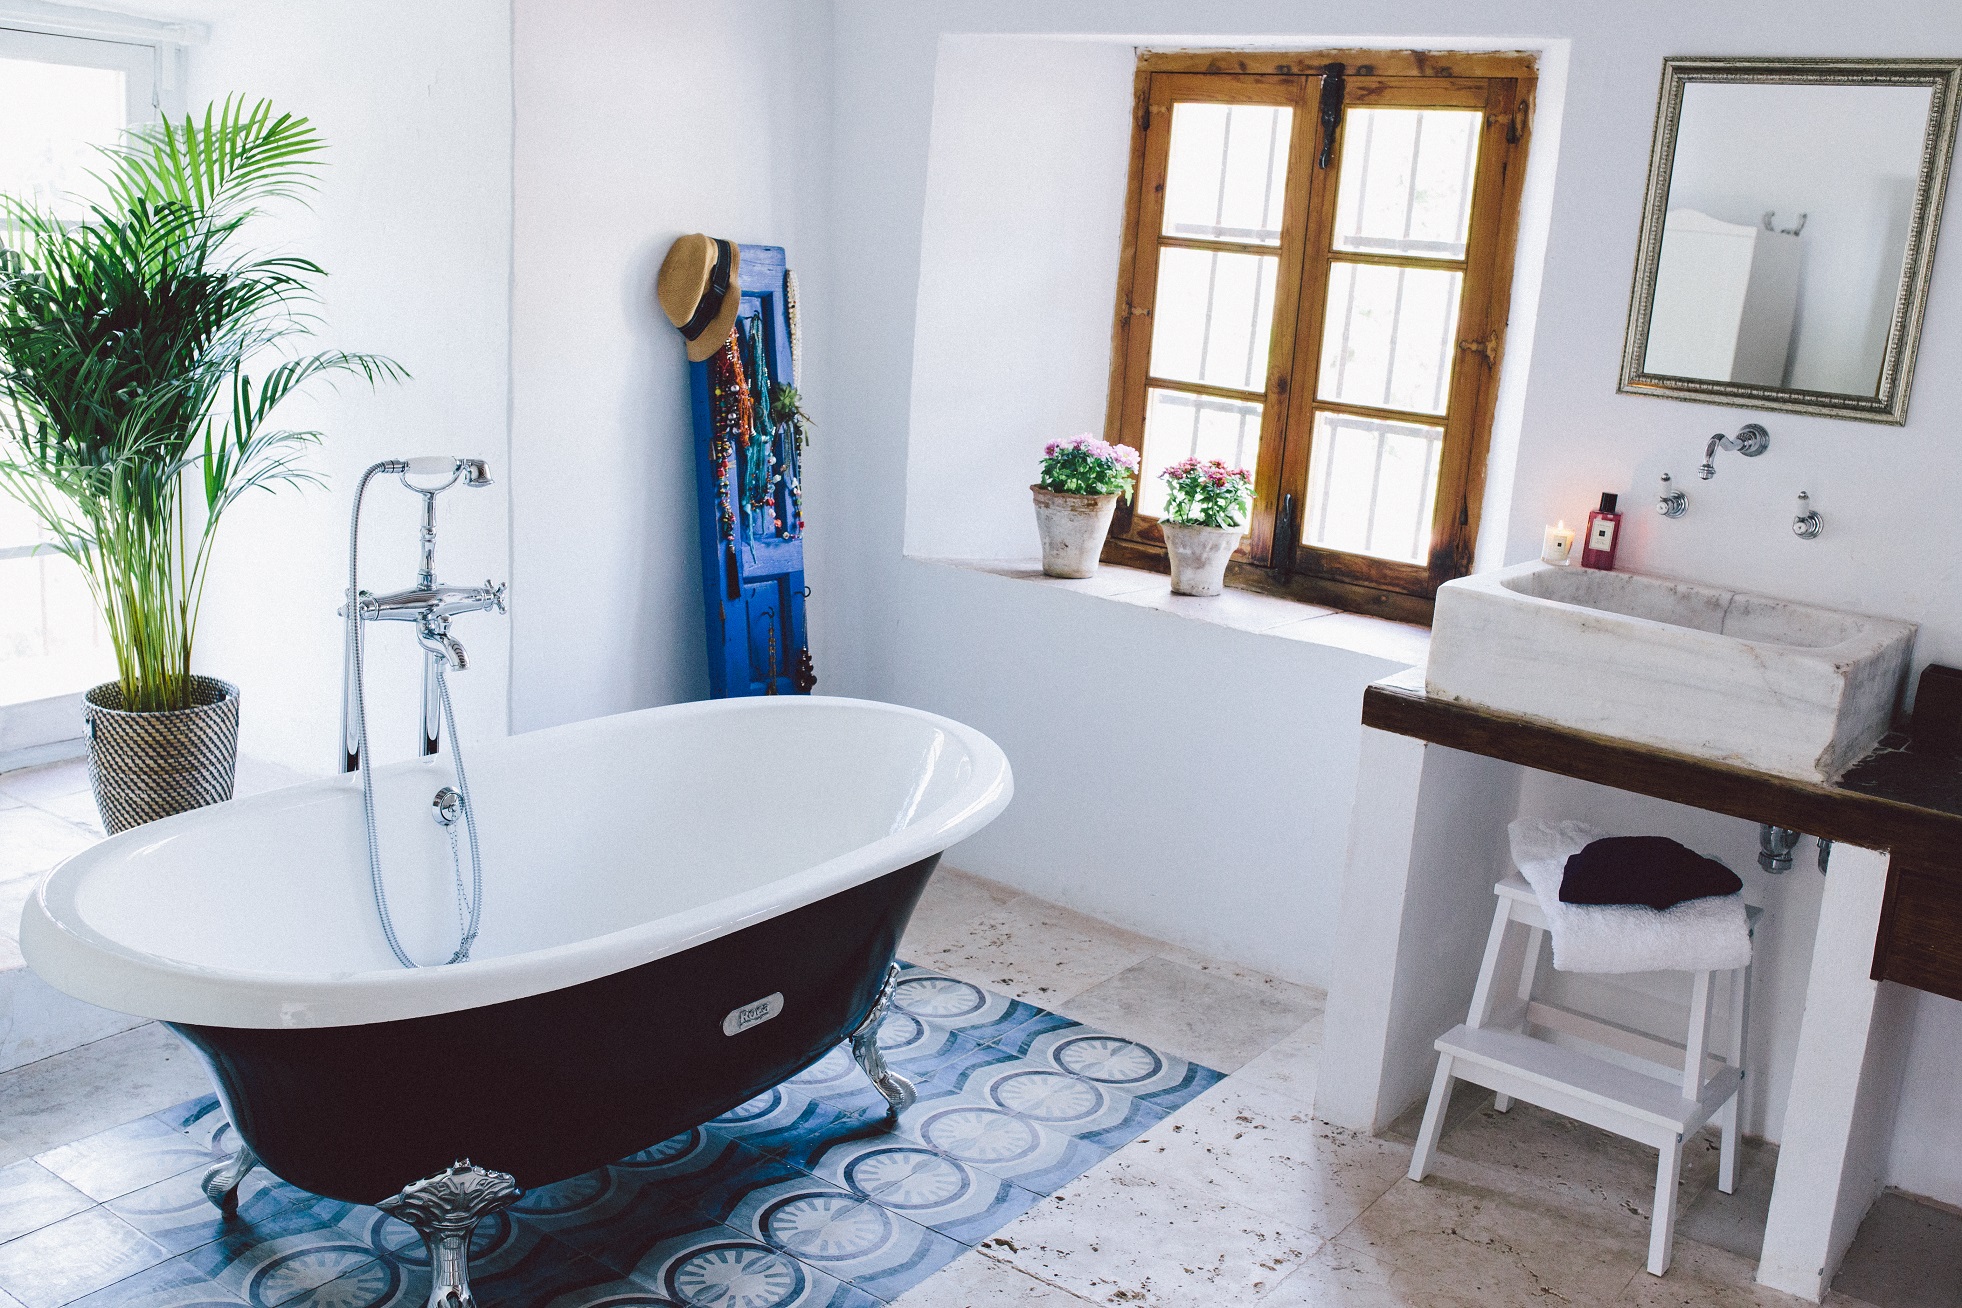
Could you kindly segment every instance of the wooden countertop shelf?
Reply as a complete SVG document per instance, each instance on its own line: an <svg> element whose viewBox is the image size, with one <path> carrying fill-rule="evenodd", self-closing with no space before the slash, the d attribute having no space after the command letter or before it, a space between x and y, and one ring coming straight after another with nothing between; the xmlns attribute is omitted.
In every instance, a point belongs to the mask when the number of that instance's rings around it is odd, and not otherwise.
<svg viewBox="0 0 1962 1308"><path fill-rule="evenodd" d="M1443 746L1757 822L1782 826L1824 839L1891 852L1889 886L1872 975L1962 999L1962 759L1948 752L1917 751L1906 735L1891 735L1831 783L1803 781L1430 696L1425 691L1421 668L1367 687L1362 712L1363 725Z"/></svg>

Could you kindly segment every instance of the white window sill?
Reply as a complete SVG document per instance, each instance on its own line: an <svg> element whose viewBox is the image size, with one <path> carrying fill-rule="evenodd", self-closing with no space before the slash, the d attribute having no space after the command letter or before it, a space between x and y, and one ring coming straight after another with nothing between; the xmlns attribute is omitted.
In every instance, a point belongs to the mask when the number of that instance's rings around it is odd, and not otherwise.
<svg viewBox="0 0 1962 1308"><path fill-rule="evenodd" d="M985 573L1017 581L1055 588L1269 637L1337 648L1412 667L1422 667L1427 661L1430 629L1232 588L1213 598L1172 595L1166 574L1101 563L1096 576L1086 579L1058 579L1043 574L1038 560L915 558L918 563Z"/></svg>

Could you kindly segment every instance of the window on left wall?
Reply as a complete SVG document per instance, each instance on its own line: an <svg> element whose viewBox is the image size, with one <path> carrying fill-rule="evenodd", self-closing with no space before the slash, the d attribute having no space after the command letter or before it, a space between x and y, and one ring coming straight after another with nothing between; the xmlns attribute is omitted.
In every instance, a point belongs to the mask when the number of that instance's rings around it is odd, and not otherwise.
<svg viewBox="0 0 1962 1308"><path fill-rule="evenodd" d="M86 215L98 147L115 143L127 127L156 117L162 52L158 45L0 29L0 192L53 209L66 221L79 221ZM37 743L7 729L8 709L73 695L116 674L113 655L80 568L51 550L31 511L0 491L0 750Z"/></svg>

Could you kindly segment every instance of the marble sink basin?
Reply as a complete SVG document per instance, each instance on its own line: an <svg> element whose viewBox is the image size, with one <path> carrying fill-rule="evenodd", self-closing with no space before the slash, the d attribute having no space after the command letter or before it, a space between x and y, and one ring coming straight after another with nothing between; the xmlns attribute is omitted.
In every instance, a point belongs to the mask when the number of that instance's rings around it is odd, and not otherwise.
<svg viewBox="0 0 1962 1308"><path fill-rule="evenodd" d="M1547 720L1561 725L1807 780L1831 780L1887 731L1908 669L1915 625L1687 582L1534 563L1448 582L1438 591L1426 679L1429 694Z"/></svg>

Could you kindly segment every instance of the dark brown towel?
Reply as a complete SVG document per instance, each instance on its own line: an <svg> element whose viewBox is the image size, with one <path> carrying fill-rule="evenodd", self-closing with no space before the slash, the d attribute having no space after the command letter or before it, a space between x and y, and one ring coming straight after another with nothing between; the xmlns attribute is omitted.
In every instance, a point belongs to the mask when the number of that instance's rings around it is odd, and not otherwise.
<svg viewBox="0 0 1962 1308"><path fill-rule="evenodd" d="M1594 841L1566 860L1559 898L1564 903L1588 905L1643 905L1663 911L1688 900L1739 893L1742 881L1721 863L1698 854L1672 839L1657 836L1608 837Z"/></svg>

